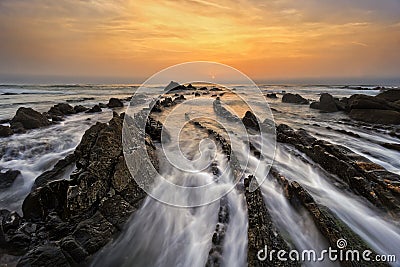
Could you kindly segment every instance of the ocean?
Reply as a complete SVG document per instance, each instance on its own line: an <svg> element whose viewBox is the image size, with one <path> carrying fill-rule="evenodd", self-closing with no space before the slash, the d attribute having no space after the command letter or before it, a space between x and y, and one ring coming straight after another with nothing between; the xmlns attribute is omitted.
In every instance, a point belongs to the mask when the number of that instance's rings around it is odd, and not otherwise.
<svg viewBox="0 0 400 267"><path fill-rule="evenodd" d="M386 127L377 127L364 123L351 121L344 112L322 113L305 105L282 103L281 98L284 93L298 94L311 101L317 101L322 93L329 93L337 98L348 97L354 94L364 94L374 96L382 91L376 85L366 86L354 85L350 86L298 85L274 85L258 84L262 94L276 93L279 98L265 98L258 101L267 101L271 109L276 125L286 124L295 129L303 128L319 139L344 146L395 173L400 175L400 152L383 147L381 143L396 143L400 140L388 134L394 128ZM144 204L146 208L135 214L135 220L129 221L124 237L118 239L113 250L107 254L107 250L95 258L95 263L100 264L107 258L112 264L112 258L129 258L128 262L141 266L147 266L165 261L171 264L201 266L202 262L195 261L198 254L209 252L204 245L210 241L204 237L216 224L208 217L216 214L216 207L201 207L190 214L167 206L163 215L157 212L162 204L149 197ZM0 169L3 173L8 169L19 170L21 174L10 188L0 191L0 209L8 209L21 213L21 204L30 191L36 177L45 171L50 170L58 161L74 151L86 130L97 122L108 122L112 117L113 111L105 107L102 112L92 114L82 113L65 117L65 120L53 125L0 139ZM320 168L299 159L286 145L279 144L275 154L274 165L283 174L299 181L310 191L318 202L327 207L378 252L385 253L395 253L400 245L399 232L395 222L385 218L364 199L356 198L350 193L335 187L330 176ZM67 102L72 105L80 105L91 107L99 103L107 103L112 96L121 99L131 97L140 85L0 85L0 118L2 125L9 125L7 120L12 118L19 107L30 107L41 112L46 112L55 104ZM266 181L261 187L266 204L280 230L291 237L297 248L324 248L327 242L318 232L308 217L290 207L280 191L270 181ZM227 263L246 263L246 212L242 205L243 195L231 193L228 201L237 212L232 214L232 225L237 225L237 231L227 234L232 240L225 245L227 252L226 259ZM169 232L165 229L151 232L157 224L174 228ZM63 174L67 180L76 167L73 166ZM245 85L231 84L227 88L238 88L246 90ZM141 248L135 247L132 239L138 242L147 241ZM157 244L163 244L164 250L169 242L172 244L167 251L161 251ZM125 106L114 110L119 113L125 111L129 102L124 102ZM191 136L182 142L190 143L197 136ZM153 258L148 256L151 249L155 249ZM185 252L189 253L179 260L178 256ZM154 88L163 89L163 85L153 85ZM150 93L145 98L151 99L155 96ZM144 236L142 229L149 229ZM343 133L351 132L353 136Z"/></svg>

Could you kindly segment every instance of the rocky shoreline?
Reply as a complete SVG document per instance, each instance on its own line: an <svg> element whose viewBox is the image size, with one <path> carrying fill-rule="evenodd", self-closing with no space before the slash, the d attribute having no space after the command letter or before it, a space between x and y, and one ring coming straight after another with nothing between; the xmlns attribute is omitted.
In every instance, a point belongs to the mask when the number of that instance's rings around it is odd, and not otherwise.
<svg viewBox="0 0 400 267"><path fill-rule="evenodd" d="M107 123L96 123L86 131L74 152L58 162L54 167L37 177L30 193L23 202L22 215L6 210L0 210L0 253L12 256L18 261L17 266L76 266L90 263L92 256L122 232L125 223L140 207L146 194L133 178L126 165L122 145L122 128L125 114L113 112L113 118ZM398 222L400 218L400 176L342 146L318 139L303 129L296 130L282 123L276 127L277 141L281 144L287 144L308 157L315 164L341 180L341 190L349 190L355 195L368 201L389 218ZM256 252L267 244L270 249L293 249L291 241L281 234L264 203L261 190L249 192L249 186L253 176L243 177L230 143L222 137L221 133L206 127L199 122L193 122L197 128L208 133L210 137L217 141L230 161L234 179L240 180L243 185L234 189L244 193L248 217L248 266L300 266L299 262L258 261ZM322 94L319 102L310 103L310 108L326 112L343 111L352 119L372 124L400 124L400 90L388 90L375 97L357 95L344 99L336 99L328 94ZM273 168L270 175L281 187L285 196L295 208L301 207L308 211L316 226L331 246L335 247L337 239L345 237L349 242L349 248L362 250L371 248L329 209L316 202L309 192L297 181L289 180ZM51 125L62 120L67 116L83 112L101 112L102 108L121 108L125 100L111 98L109 103L88 108L80 105L74 106L64 103L55 105L47 112L41 113L29 108L20 108L8 126L0 126L0 136L4 137ZM206 266L220 266L226 229L230 227L229 210L226 199L222 198ZM197 93L196 97L218 90L171 84L175 98L167 96L155 103L152 112L161 113L186 99L185 95ZM149 116L144 134L132 124L134 136L145 134L145 148L155 169L159 168L155 142L160 142L162 123ZM259 120L249 110L242 119L232 114L220 104L224 93L219 93L213 107L216 114L236 123L241 121L254 136L260 134ZM0 174L1 188L8 188L20 173L10 170ZM286 94L281 100L286 103L309 104L309 100L297 95ZM72 165L76 165L76 169L68 179L61 179L63 172ZM138 150L132 154L137 166L145 166ZM144 167L136 174L151 180L151 172ZM261 154L253 145L250 149L258 159ZM341 266L354 266L348 262L341 262ZM218 174L218 168L214 166L213 173ZM399 148L392 144L391 149Z"/></svg>

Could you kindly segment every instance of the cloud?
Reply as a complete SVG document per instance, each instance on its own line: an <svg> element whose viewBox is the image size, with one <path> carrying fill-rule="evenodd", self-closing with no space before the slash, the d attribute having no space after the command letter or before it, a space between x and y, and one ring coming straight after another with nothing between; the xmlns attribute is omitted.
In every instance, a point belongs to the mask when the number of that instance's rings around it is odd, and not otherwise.
<svg viewBox="0 0 400 267"><path fill-rule="evenodd" d="M76 0L0 0L0 7L0 72L4 73L74 75L80 74L91 75L136 75L147 76L171 64L194 60L211 60L230 64L254 76L289 76L357 75L361 73L376 75L400 75L400 56L396 51L399 45L400 34L398 30L399 25L400 1L396 0L347 0L306 0L291 1L287 0L260 1L256 0L223 0L216 2L204 0L177 1L169 0L162 3L152 0L141 2L136 1ZM343 64L348 67L344 73Z"/></svg>

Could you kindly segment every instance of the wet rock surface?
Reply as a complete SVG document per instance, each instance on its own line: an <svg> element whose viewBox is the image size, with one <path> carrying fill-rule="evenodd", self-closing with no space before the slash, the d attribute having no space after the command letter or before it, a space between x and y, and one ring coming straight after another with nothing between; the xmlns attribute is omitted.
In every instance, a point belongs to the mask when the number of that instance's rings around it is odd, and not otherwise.
<svg viewBox="0 0 400 267"><path fill-rule="evenodd" d="M13 133L12 129L10 128L12 127L0 125L0 137L7 137L12 135Z"/></svg>
<svg viewBox="0 0 400 267"><path fill-rule="evenodd" d="M282 98L282 102L286 103L303 104L309 104L309 101L298 94L287 93L285 94L284 94Z"/></svg>
<svg viewBox="0 0 400 267"><path fill-rule="evenodd" d="M16 170L8 170L4 172L0 172L0 190L9 188L14 182L17 177L21 174L20 171Z"/></svg>
<svg viewBox="0 0 400 267"><path fill-rule="evenodd" d="M123 107L124 105L122 101L120 99L116 98L110 98L110 99L107 105L108 108L112 108Z"/></svg>
<svg viewBox="0 0 400 267"><path fill-rule="evenodd" d="M146 194L136 183L126 166L121 144L122 125L124 116L115 113L109 123L98 123L87 130L78 146L73 154L58 162L54 168L38 177L37 181L31 193L25 199L22 207L23 217L5 210L1 212L2 224L0 228L0 249L6 250L10 255L22 255L17 266L49 266L54 264L62 266L75 266L82 263L91 255L96 252L111 240L113 236L121 230L124 224L133 212L138 209ZM55 180L70 164L76 164L77 169L73 173L68 180ZM154 163L158 163L152 142L149 137L146 142L146 147L150 150L149 155ZM147 175L143 171L137 175Z"/></svg>
<svg viewBox="0 0 400 267"><path fill-rule="evenodd" d="M400 218L400 196L396 193L399 188L398 181L400 181L400 176L387 171L381 166L372 162L366 158L355 153L349 149L339 145L335 145L328 142L316 139L307 133L304 129L294 130L286 125L282 124L277 127L277 142L287 143L292 145L305 154L327 171L338 176L344 182L348 185L351 190L369 200L371 203L387 212L392 216Z"/></svg>
<svg viewBox="0 0 400 267"><path fill-rule="evenodd" d="M273 250L277 251L281 250L290 251L291 249L282 237L277 229L272 222L271 216L268 211L264 203L260 188L258 188L253 192L248 191L251 180L255 177L250 176L244 180L245 194L248 212L248 262L249 266L300 266L299 262L289 261L279 261L275 257L271 260L268 256L264 261L260 261L257 255L259 250L264 249L266 245L269 251Z"/></svg>
<svg viewBox="0 0 400 267"><path fill-rule="evenodd" d="M322 93L324 94L321 94L319 102L314 102L310 104L310 108L317 109L318 109L323 112L336 112L340 110L344 110L344 106L339 102L339 100L333 98L333 96L327 93Z"/></svg>
<svg viewBox="0 0 400 267"><path fill-rule="evenodd" d="M17 111L15 116L14 116L10 122L11 128L12 129L14 133L19 133L24 132L27 130L34 129L42 127L49 126L51 123L44 115L30 108L21 107Z"/></svg>
<svg viewBox="0 0 400 267"><path fill-rule="evenodd" d="M258 119L252 112L248 111L244 114L246 115L243 117L242 121L246 128L250 128L256 131L260 131L259 121Z"/></svg>

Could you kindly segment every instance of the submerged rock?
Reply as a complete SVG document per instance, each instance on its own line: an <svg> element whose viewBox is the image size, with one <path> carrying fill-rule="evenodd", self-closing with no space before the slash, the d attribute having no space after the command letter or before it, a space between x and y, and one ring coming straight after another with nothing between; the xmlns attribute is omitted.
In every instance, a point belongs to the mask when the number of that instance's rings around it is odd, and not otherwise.
<svg viewBox="0 0 400 267"><path fill-rule="evenodd" d="M17 177L21 174L19 170L8 170L4 173L1 173L0 171L0 190L9 188L14 182Z"/></svg>
<svg viewBox="0 0 400 267"><path fill-rule="evenodd" d="M12 129L8 126L6 126L0 125L0 137L7 137L12 135L13 133Z"/></svg>
<svg viewBox="0 0 400 267"><path fill-rule="evenodd" d="M22 107L17 110L16 114L10 122L11 128L14 132L22 132L26 130L40 128L40 127L49 126L51 123L44 115L30 108L29 108Z"/></svg>
<svg viewBox="0 0 400 267"><path fill-rule="evenodd" d="M287 93L285 94L284 94L282 98L282 102L286 103L303 104L309 104L309 101L298 94Z"/></svg>
<svg viewBox="0 0 400 267"><path fill-rule="evenodd" d="M252 176L250 176L244 180L245 191L245 195L248 211L248 255L247 257L249 266L301 266L297 261L280 261L276 258L272 258L267 257L264 262L258 259L258 251L265 248L266 245L269 251L273 250L277 251L281 250L290 251L291 249L282 237L279 231L274 225L270 214L264 203L261 191L259 187L253 192L249 192L249 188L251 180L256 179Z"/></svg>

